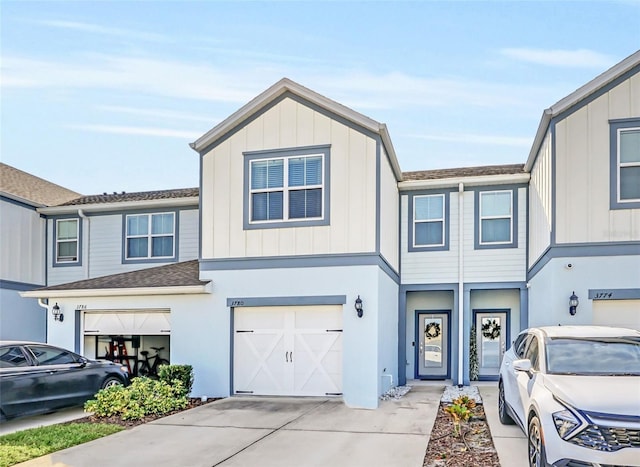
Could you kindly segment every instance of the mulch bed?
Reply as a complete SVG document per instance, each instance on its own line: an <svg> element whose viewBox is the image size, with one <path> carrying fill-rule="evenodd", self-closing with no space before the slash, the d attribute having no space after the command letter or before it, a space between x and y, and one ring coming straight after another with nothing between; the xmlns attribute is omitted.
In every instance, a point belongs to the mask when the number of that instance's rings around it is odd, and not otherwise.
<svg viewBox="0 0 640 467"><path fill-rule="evenodd" d="M490 431L485 416L483 406L479 404L471 410L472 416L468 423L463 421L460 425L462 437L454 437L454 424L448 413L444 411L448 404L441 402L431 434L423 464L423 467L469 467L473 466L494 467L501 467L494 447Z"/></svg>
<svg viewBox="0 0 640 467"><path fill-rule="evenodd" d="M203 405L219 399L217 398L210 398L206 401L202 401L201 398L189 398L189 404L185 409L177 410L161 415L150 415L138 420L124 420L119 416L105 417L89 416L71 421L66 423L104 423L118 425L127 428L131 428L143 424L171 415Z"/></svg>

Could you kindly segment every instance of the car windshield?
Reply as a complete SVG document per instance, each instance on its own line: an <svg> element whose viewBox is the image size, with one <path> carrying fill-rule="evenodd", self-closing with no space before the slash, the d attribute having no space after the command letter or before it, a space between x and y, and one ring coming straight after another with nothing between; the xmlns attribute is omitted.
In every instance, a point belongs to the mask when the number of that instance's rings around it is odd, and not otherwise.
<svg viewBox="0 0 640 467"><path fill-rule="evenodd" d="M636 337L602 338L563 338L550 338L546 344L546 351L547 373L552 374L595 375L640 375L640 340Z"/></svg>

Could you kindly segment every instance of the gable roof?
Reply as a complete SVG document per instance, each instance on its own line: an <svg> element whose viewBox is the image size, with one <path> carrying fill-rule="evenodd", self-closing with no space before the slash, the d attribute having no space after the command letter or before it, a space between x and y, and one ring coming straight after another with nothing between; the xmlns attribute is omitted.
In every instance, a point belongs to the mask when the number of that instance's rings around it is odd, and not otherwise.
<svg viewBox="0 0 640 467"><path fill-rule="evenodd" d="M288 92L341 117L356 125L374 133L380 135L398 182L402 175L393 146L390 139L386 125L378 122L339 103L317 93L287 78L283 78L249 102L195 141L190 143L190 147L201 154L205 152L221 138L233 131L246 120L257 114L267 106Z"/></svg>
<svg viewBox="0 0 640 467"><path fill-rule="evenodd" d="M0 163L0 192L7 195L11 198L36 206L53 206L61 204L81 196L80 194L38 177L3 163Z"/></svg>
<svg viewBox="0 0 640 467"><path fill-rule="evenodd" d="M552 119L594 95L610 84L619 79L623 78L628 74L634 74L640 72L640 49L634 53L562 99L543 111L536 135L525 166L525 171L530 171L547 132Z"/></svg>
<svg viewBox="0 0 640 467"><path fill-rule="evenodd" d="M65 296L78 295L78 291L88 292L81 295L99 296L104 295L137 295L159 293L186 293L186 289L181 292L177 289L192 288L194 292L204 292L204 287L211 281L200 281L199 276L199 260L192 260L177 263L116 274L51 286L21 293L22 297L36 297L40 298L56 296ZM126 294L121 292L126 289L130 290ZM145 289L135 291L130 289Z"/></svg>

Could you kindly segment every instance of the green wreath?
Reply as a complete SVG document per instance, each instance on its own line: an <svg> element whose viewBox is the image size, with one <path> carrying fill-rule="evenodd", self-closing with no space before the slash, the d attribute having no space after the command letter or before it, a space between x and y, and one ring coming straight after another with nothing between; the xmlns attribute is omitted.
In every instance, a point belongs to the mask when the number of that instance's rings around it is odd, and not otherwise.
<svg viewBox="0 0 640 467"><path fill-rule="evenodd" d="M426 325L425 330L425 337L428 338L436 338L441 335L441 331L440 324L436 322L431 322Z"/></svg>
<svg viewBox="0 0 640 467"><path fill-rule="evenodd" d="M501 327L499 323L494 319L490 319L485 322L482 326L481 330L483 337L493 340L497 339L500 335L501 331Z"/></svg>

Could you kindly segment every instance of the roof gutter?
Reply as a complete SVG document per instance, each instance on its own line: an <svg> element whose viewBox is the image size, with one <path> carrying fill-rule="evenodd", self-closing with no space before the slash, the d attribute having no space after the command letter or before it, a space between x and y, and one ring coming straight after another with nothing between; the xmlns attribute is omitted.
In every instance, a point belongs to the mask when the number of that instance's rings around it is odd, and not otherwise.
<svg viewBox="0 0 640 467"><path fill-rule="evenodd" d="M172 295L211 294L211 283L203 285L187 286L155 287L123 288L101 289L48 290L44 289L31 291L19 292L22 297L27 298L59 298L82 297L105 297L128 296Z"/></svg>
<svg viewBox="0 0 640 467"><path fill-rule="evenodd" d="M519 173L517 174L487 175L482 176L462 177L445 178L441 179L419 180L409 180L398 183L398 187L400 191L405 191L421 189L426 189L455 188L459 186L459 183L464 183L465 187L488 185L495 185L514 184L527 183L530 178L530 173Z"/></svg>
<svg viewBox="0 0 640 467"><path fill-rule="evenodd" d="M524 169L526 172L530 172L532 168L540 148L549 128L550 122L554 115L552 108L544 109L535 138L526 163L525 164Z"/></svg>
<svg viewBox="0 0 640 467"><path fill-rule="evenodd" d="M121 202L99 203L80 205L73 205L46 207L38 208L38 212L45 215L55 215L76 214L80 208L86 214L97 213L111 211L118 211L131 208L140 209L165 208L190 206L199 207L199 197L186 197L184 198L171 198L142 201L127 201Z"/></svg>

